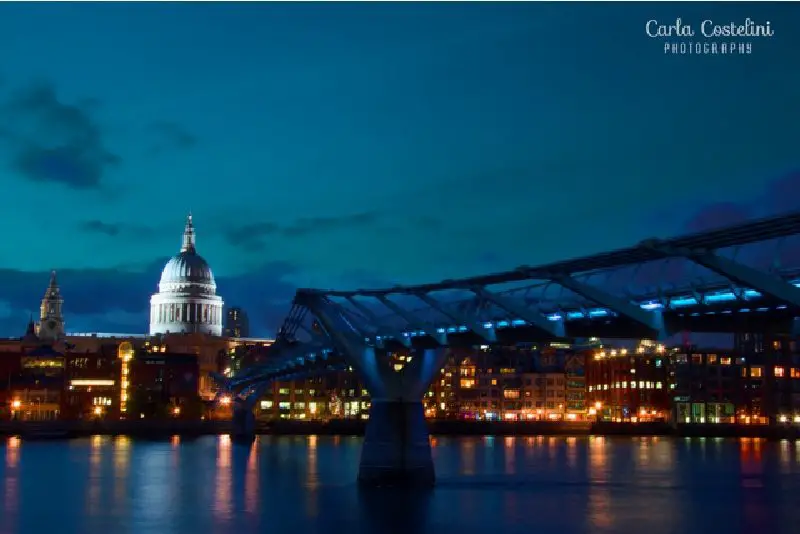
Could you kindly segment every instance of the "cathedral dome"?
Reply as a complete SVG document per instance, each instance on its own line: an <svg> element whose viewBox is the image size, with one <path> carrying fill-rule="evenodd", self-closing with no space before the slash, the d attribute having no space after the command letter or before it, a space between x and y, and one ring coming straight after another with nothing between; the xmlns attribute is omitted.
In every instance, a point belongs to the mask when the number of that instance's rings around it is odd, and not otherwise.
<svg viewBox="0 0 800 534"><path fill-rule="evenodd" d="M216 293L216 285L212 271L205 259L197 253L195 243L195 232L191 215L188 215L180 252L171 258L164 267L158 287L159 291L151 297L150 334L201 332L219 336L222 330L223 301Z"/></svg>
<svg viewBox="0 0 800 534"><path fill-rule="evenodd" d="M171 258L164 267L159 284L159 293L186 292L197 292L214 295L217 290L212 271L204 258L197 253L195 243L195 233L191 215L189 214L184 232L183 241L180 252Z"/></svg>
<svg viewBox="0 0 800 534"><path fill-rule="evenodd" d="M164 267L159 284L160 292L180 291L196 285L208 286L203 289L215 292L216 286L212 271L205 259L195 252L185 251L173 256Z"/></svg>

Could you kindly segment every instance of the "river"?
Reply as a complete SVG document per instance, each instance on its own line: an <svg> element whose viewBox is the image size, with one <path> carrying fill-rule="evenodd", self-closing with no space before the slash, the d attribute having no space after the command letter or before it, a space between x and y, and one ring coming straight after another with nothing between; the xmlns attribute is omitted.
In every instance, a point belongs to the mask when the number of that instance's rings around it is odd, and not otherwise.
<svg viewBox="0 0 800 534"><path fill-rule="evenodd" d="M0 442L0 534L124 534L370 533L560 533L767 533L800 532L800 518L794 508L800 504L800 441L767 442L750 439L599 438L531 437L434 438L433 454L439 482L433 491L359 490L355 483L360 451L359 437L259 437L252 447L233 443L226 436L149 441L97 436L69 441L23 442L15 437Z"/></svg>

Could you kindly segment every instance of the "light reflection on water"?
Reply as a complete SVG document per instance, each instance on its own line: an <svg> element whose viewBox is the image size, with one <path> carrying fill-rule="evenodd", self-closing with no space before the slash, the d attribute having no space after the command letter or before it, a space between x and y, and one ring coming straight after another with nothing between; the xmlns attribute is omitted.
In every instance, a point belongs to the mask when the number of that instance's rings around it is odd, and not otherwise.
<svg viewBox="0 0 800 534"><path fill-rule="evenodd" d="M68 442L23 442L16 438L2 439L0 534L51 530L62 533L99 534L114 531L136 533L253 532L280 531L437 532L454 529L464 534L498 530L505 532L568 532L587 533L645 531L649 534L716 532L791 532L794 507L800 484L800 441L765 442L761 440L571 437L515 437L437 438L433 451L439 483L433 492L359 491L355 485L361 440L347 437L261 437L248 444L233 443L228 436L189 439L174 437L163 443L97 436Z"/></svg>

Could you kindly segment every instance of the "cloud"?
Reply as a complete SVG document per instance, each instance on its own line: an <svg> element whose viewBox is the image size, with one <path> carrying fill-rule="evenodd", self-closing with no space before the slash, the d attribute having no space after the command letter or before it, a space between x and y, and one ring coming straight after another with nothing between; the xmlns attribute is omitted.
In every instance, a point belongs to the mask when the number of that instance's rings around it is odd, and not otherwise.
<svg viewBox="0 0 800 534"><path fill-rule="evenodd" d="M703 232L746 222L757 218L777 215L800 209L800 198L795 194L800 188L800 172L794 171L765 182L764 188L745 201L715 201L700 205L681 222L675 235ZM617 288L627 287L646 292L654 292L658 287L665 288L687 286L690 282L701 283L706 280L721 279L717 275L689 261L678 259L672 259L667 261L655 262L641 266L619 269L614 278L619 281ZM791 236L784 239L761 242L719 252L751 267L763 270L784 266L800 266L800 236Z"/></svg>
<svg viewBox="0 0 800 534"><path fill-rule="evenodd" d="M185 150L193 148L197 144L198 140L195 136L176 123L167 121L157 121L148 125L147 129L155 138L155 143L151 149L153 152L160 152L164 150L171 149Z"/></svg>
<svg viewBox="0 0 800 534"><path fill-rule="evenodd" d="M752 218L755 211L755 207L732 202L720 202L705 205L689 218L684 224L684 232L689 233L702 232L716 228L742 223Z"/></svg>
<svg viewBox="0 0 800 534"><path fill-rule="evenodd" d="M266 246L265 239L271 237L298 237L313 234L360 227L366 227L376 224L380 219L379 213L374 211L369 211L342 216L303 218L297 219L293 224L283 225L273 222L262 222L243 225L228 229L225 233L226 240L233 246L254 250L260 250Z"/></svg>
<svg viewBox="0 0 800 534"><path fill-rule="evenodd" d="M92 113L97 105L86 99L79 104L68 104L60 100L53 85L49 83L39 83L30 86L16 94L0 108L0 120L5 125L0 133L10 147L9 162L12 168L28 181L59 183L74 190L100 189L109 168L121 162L120 157L107 149L99 126Z"/></svg>
<svg viewBox="0 0 800 534"><path fill-rule="evenodd" d="M86 233L99 234L111 237L123 236L140 237L146 237L151 236L157 233L156 229L143 226L134 225L119 223L108 223L98 220L89 220L78 223L78 229Z"/></svg>
<svg viewBox="0 0 800 534"><path fill-rule="evenodd" d="M68 331L83 331L145 333L148 327L149 313L149 297L156 291L162 268L168 258L160 258L151 262L138 272L110 269L56 269L64 303L64 313ZM272 335L288 312L296 287L286 279L297 270L291 265L283 263L270 263L243 275L217 278L218 293L224 298L226 307L242 306L249 315L253 335ZM49 280L49 272L28 272L0 268L0 335L19 336L23 334L30 314L38 315L38 307Z"/></svg>

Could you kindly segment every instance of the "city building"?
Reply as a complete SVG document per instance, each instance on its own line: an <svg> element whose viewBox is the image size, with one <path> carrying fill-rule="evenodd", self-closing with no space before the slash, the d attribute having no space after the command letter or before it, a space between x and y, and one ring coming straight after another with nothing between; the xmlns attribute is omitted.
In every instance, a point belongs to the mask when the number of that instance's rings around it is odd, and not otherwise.
<svg viewBox="0 0 800 534"><path fill-rule="evenodd" d="M736 339L736 348L727 350L691 348L675 353L672 358L672 372L674 387L674 414L676 422L682 424L726 423L751 424L800 423L800 365L793 340L786 336L758 334L739 334Z"/></svg>
<svg viewBox="0 0 800 534"><path fill-rule="evenodd" d="M586 360L586 388L589 413L599 419L617 422L645 422L670 420L671 408L671 398L669 378L669 354L665 347L644 339L635 350L600 348L594 350L594 354Z"/></svg>
<svg viewBox="0 0 800 534"><path fill-rule="evenodd" d="M250 336L249 329L249 320L247 315L243 309L239 307L233 307L227 310L224 331L224 336L236 338L247 338Z"/></svg>
<svg viewBox="0 0 800 534"><path fill-rule="evenodd" d="M156 417L199 417L203 410L198 393L199 387L199 368L197 355L193 354L141 350L128 360L128 383L126 403L126 411L129 417L149 418Z"/></svg>
<svg viewBox="0 0 800 534"><path fill-rule="evenodd" d="M367 419L370 403L370 396L356 375L351 371L339 371L324 376L292 381L278 382L273 384L271 390L264 395L256 407L256 414L258 418L265 420L287 419L308 420L348 419Z"/></svg>
<svg viewBox="0 0 800 534"><path fill-rule="evenodd" d="M159 291L151 297L150 335L176 333L201 333L213 336L222 336L223 299L216 294L216 285L212 271L204 258L196 252L195 233L191 213L186 222L180 252L171 258L164 267L159 284Z"/></svg>
<svg viewBox="0 0 800 534"><path fill-rule="evenodd" d="M31 420L49 420L59 418L64 387L65 369L65 358L63 353L57 351L46 345L26 352L21 356L20 375L11 383L12 419Z"/></svg>
<svg viewBox="0 0 800 534"><path fill-rule="evenodd" d="M118 418L120 414L119 392L121 382L119 361L115 345L101 346L99 352L66 352L65 357L65 375L64 384L65 390L61 405L62 419L89 419Z"/></svg>

